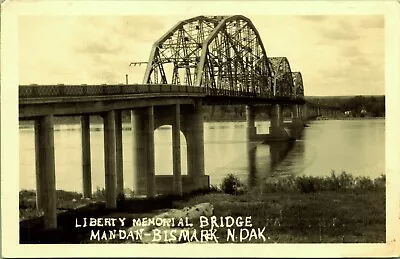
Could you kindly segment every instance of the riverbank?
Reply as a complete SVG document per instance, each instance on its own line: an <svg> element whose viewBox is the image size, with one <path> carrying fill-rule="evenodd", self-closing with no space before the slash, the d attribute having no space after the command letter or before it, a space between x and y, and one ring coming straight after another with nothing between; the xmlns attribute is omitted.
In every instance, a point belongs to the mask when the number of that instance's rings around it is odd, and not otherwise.
<svg viewBox="0 0 400 259"><path fill-rule="evenodd" d="M217 218L230 216L234 218L241 217L251 217L252 229L263 229L264 238L242 240L242 242L255 243L357 243L385 242L385 176L372 180L366 177L360 177L354 178L346 174L321 178L313 177L293 177L285 178L256 187L248 188L237 180L234 176L227 177L222 185L180 197L169 196L159 197L152 199L127 199L118 202L118 210L106 210L101 191L96 193L95 198L91 200L81 199L80 194L64 192L63 198L59 198L57 206L59 210L58 220L59 226L58 230L46 231L42 230L41 219L31 215L31 219L20 221L20 228L21 243L126 243L126 240L111 239L90 241L90 228L77 228L75 224L77 219L93 217L128 218L123 230L132 226L132 219L154 216L172 209L180 209L202 203L211 203L214 209L213 214ZM224 227L219 227L216 233L219 243L226 243L239 242L239 240L228 240L228 229ZM20 215L25 213L22 207L29 192L23 192L20 201ZM200 232L199 222L193 222L195 228ZM101 229L106 231L114 229L107 227ZM239 231L239 226L232 229Z"/></svg>

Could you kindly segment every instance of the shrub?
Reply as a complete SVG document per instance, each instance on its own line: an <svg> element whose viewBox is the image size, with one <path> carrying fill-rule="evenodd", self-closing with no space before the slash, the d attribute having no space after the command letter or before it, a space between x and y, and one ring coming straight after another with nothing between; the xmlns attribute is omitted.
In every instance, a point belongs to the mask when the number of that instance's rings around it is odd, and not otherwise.
<svg viewBox="0 0 400 259"><path fill-rule="evenodd" d="M268 183L266 183L266 187L265 189L269 192L289 192L297 189L296 183L296 179L294 176L290 175L290 176L280 178L276 181Z"/></svg>
<svg viewBox="0 0 400 259"><path fill-rule="evenodd" d="M124 198L131 199L135 197L135 191L129 188L124 188Z"/></svg>
<svg viewBox="0 0 400 259"><path fill-rule="evenodd" d="M374 183L370 178L362 176L363 177L357 177L355 181L356 181L356 188L364 190L367 190L374 189Z"/></svg>
<svg viewBox="0 0 400 259"><path fill-rule="evenodd" d="M36 209L36 199L34 198L30 198L28 199L24 198L19 200L19 208L22 209Z"/></svg>
<svg viewBox="0 0 400 259"><path fill-rule="evenodd" d="M312 177L306 176L301 176L297 178L296 179L296 185L299 191L303 193L309 193L314 192L316 191L315 184Z"/></svg>
<svg viewBox="0 0 400 259"><path fill-rule="evenodd" d="M220 186L214 185L210 185L209 189L207 190L210 192L219 192L222 190L218 187Z"/></svg>
<svg viewBox="0 0 400 259"><path fill-rule="evenodd" d="M348 174L347 173L343 171L339 177L339 185L341 189L348 189L352 188L354 184L354 180L352 175Z"/></svg>
<svg viewBox="0 0 400 259"><path fill-rule="evenodd" d="M221 186L222 191L227 194L235 194L233 195L242 194L244 191L244 184L240 182L240 181L235 175L231 174L229 174L229 175L225 177Z"/></svg>
<svg viewBox="0 0 400 259"><path fill-rule="evenodd" d="M373 185L374 183L375 188L385 188L386 186L386 176L383 174L381 174L378 178L374 179Z"/></svg>
<svg viewBox="0 0 400 259"><path fill-rule="evenodd" d="M74 200L72 199L78 200L82 198L82 194L80 193L68 191L61 190L57 190L57 200L67 201Z"/></svg>
<svg viewBox="0 0 400 259"><path fill-rule="evenodd" d="M93 197L100 200L105 200L105 188L101 188L97 187L95 192L93 193Z"/></svg>
<svg viewBox="0 0 400 259"><path fill-rule="evenodd" d="M293 192L310 193L324 191L336 191L345 192L351 190L367 190L384 189L386 184L386 178L384 174L373 180L368 177L355 177L343 171L340 175L336 175L334 171L332 171L330 176L321 177L309 176L291 176L283 177L271 182L265 183L265 190L268 192Z"/></svg>
<svg viewBox="0 0 400 259"><path fill-rule="evenodd" d="M341 186L340 185L340 181L339 177L336 176L335 171L332 171L331 174L331 176L326 178L326 186L324 186L326 189L331 190L339 190Z"/></svg>

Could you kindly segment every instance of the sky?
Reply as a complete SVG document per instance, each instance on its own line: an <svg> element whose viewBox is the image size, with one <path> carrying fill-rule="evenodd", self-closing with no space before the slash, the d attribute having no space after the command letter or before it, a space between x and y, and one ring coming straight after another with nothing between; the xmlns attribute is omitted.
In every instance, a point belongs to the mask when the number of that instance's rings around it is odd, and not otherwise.
<svg viewBox="0 0 400 259"><path fill-rule="evenodd" d="M86 15L66 16L20 16L19 21L19 84L106 84L125 83L125 74L129 75L129 83L142 83L145 65L138 67L128 66L133 61L148 61L152 44L178 22L192 16L90 16ZM385 51L384 34L384 17L380 15L255 15L245 15L253 22L259 33L269 57L285 56L289 60L292 71L301 71L306 96L373 95L381 95L385 94L384 83Z"/></svg>

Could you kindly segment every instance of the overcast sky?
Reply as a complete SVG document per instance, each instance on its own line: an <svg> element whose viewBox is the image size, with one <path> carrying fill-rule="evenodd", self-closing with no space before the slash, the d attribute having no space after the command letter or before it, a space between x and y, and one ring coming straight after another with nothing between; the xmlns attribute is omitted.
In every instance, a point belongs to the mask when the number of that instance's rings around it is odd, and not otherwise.
<svg viewBox="0 0 400 259"><path fill-rule="evenodd" d="M181 19L191 18L187 16L22 16L19 21L19 84L100 84L125 83L125 74L129 74L129 83L142 83L145 67L129 67L130 61L147 61L153 43ZM384 16L349 15L345 16L286 16L278 15L254 16L246 15L253 23L259 32L269 57L284 56L288 58L292 71L298 71L302 73L306 95L384 95Z"/></svg>

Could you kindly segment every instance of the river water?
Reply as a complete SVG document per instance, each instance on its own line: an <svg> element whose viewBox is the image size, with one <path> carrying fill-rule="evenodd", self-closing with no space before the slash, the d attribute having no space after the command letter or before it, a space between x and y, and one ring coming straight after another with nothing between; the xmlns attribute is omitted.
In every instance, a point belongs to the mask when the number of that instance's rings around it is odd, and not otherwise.
<svg viewBox="0 0 400 259"><path fill-rule="evenodd" d="M205 171L210 177L211 184L218 185L227 174L231 173L236 175L245 182L253 184L258 181L287 175L303 175L322 176L329 175L333 169L338 173L345 171L356 176L366 176L374 178L385 172L385 122L383 118L374 120L323 120L310 122L308 127L304 130L302 139L292 143L280 143L271 145L254 142L248 143L246 139L246 122L210 122L204 123L205 150ZM56 188L65 190L82 192L80 125L55 125ZM25 127L20 129L19 158L20 171L19 176L20 189L35 189L35 167L34 132L32 127ZM172 143L171 130L168 126L155 130L155 158L156 174L172 174ZM93 190L104 187L103 133L101 124L91 124L91 138L92 182ZM123 137L124 176L125 188L134 188L132 135L129 124L124 124ZM182 174L187 174L186 157L186 141L181 133L181 145ZM268 133L269 122L257 122L257 133Z"/></svg>

